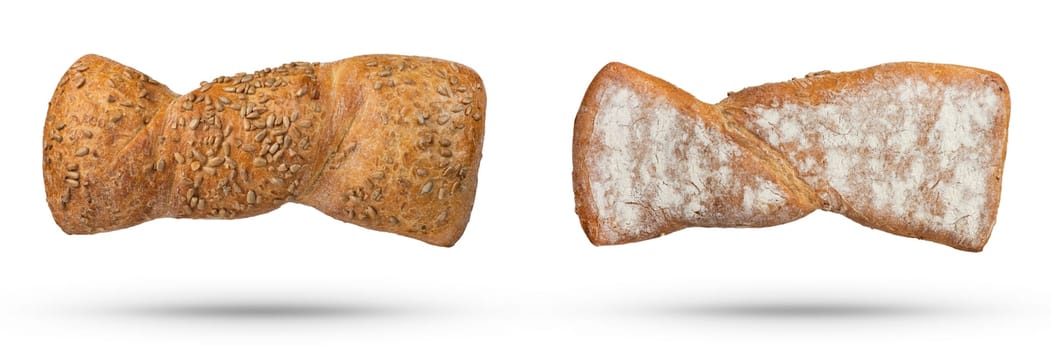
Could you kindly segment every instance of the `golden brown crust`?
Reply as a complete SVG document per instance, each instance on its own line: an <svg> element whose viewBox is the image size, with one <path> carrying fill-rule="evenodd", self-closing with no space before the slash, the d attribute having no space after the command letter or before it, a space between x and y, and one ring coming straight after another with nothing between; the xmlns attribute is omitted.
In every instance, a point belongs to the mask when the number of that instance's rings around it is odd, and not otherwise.
<svg viewBox="0 0 1051 350"><path fill-rule="evenodd" d="M416 58L411 60L393 56L374 55L357 58L365 65L347 65L332 81L365 81L363 108L369 113L359 113L353 126L332 149L344 152L334 154L328 162L311 196L303 198L303 202L340 219L373 229L397 233L427 241L432 244L450 246L459 238L466 226L473 204L483 136L484 111L486 99L481 79L470 69L456 63Z"/></svg>
<svg viewBox="0 0 1051 350"><path fill-rule="evenodd" d="M44 172L49 204L57 224L69 233L96 233L129 226L158 217L201 218L239 218L265 213L289 201L310 205L336 218L374 229L396 233L437 245L450 246L462 235L472 209L484 127L485 92L480 79L469 67L431 58L387 55L361 56L330 63L294 63L246 74L217 78L180 97L140 73L104 58L90 54L77 61L60 82L50 105L44 133Z"/></svg>
<svg viewBox="0 0 1051 350"><path fill-rule="evenodd" d="M622 64L612 63L601 70L589 87L576 120L574 135L574 185L578 214L589 239L596 244L621 244L656 237L689 226L765 226L787 222L818 208L841 213L862 224L896 234L943 243L962 250L979 251L987 241L997 212L1010 108L1008 87L996 73L961 66L907 62L888 64L846 73L817 72L801 79L744 89L713 106L699 101L669 83ZM745 155L705 165L712 167L731 167L735 178L764 177L776 185L767 193L791 213L774 220L752 217L734 219L721 212L697 212L712 222L688 213L651 221L652 215L636 215L629 210L602 216L601 198L619 190L604 182L610 173L636 172L628 181L633 192L619 201L637 203L652 208L665 199L648 191L664 192L693 175L663 175L662 185L646 190L652 169L603 169L613 163L594 162L615 148L632 148L619 154L644 164L659 147L637 147L636 143L668 143L657 139L613 145L598 136L618 127L596 121L597 115L613 113L622 106L608 102L611 86L627 89L633 96L643 96L643 104L633 100L629 113L633 124L646 120L668 103L679 112L665 117L660 135L695 134L690 129L716 130L710 135L694 138L697 147L712 148L713 140ZM696 190L709 194L687 197L686 204L703 197L703 203L749 209L739 198L711 195L730 187L756 188L754 184L726 182ZM895 123L913 123L912 129L902 127L885 130L876 124L881 117ZM700 126L670 122L680 113L695 119ZM828 124L852 123L863 130L836 130ZM846 168L848 175L836 174L836 161L859 169ZM957 205L954 197L981 199ZM948 130L965 130L963 137L948 134ZM905 195L907 204L887 204L887 198L901 202ZM644 123L625 130L631 131L651 127ZM697 163L697 157L679 157L680 160ZM685 204L660 209L674 212ZM908 111L884 111L880 108L904 108ZM606 210L616 207L616 201L608 201ZM891 182L883 187L868 181ZM605 224L629 216L616 225ZM897 193L878 193L877 188ZM603 194L593 193L596 185Z"/></svg>
<svg viewBox="0 0 1051 350"><path fill-rule="evenodd" d="M152 158L141 153L148 152L151 139L146 133L151 126L157 124L157 115L176 95L165 86L136 70L97 55L88 55L81 58L68 69L61 79L51 100L44 128L43 170L48 203L56 221L68 233L89 233L127 227L152 217L159 206L153 189L168 186L162 180L142 174L150 171L140 159ZM137 186L110 186L115 183L133 183ZM142 165L132 167L127 164Z"/></svg>

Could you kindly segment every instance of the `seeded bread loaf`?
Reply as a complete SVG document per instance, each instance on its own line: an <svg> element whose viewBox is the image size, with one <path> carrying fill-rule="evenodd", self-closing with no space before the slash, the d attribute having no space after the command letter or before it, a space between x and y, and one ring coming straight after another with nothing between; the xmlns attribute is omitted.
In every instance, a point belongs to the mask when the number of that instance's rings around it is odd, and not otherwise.
<svg viewBox="0 0 1051 350"><path fill-rule="evenodd" d="M688 227L764 227L790 222L818 209L840 213L861 224L899 235L934 241L967 251L981 251L990 236L997 212L1006 146L1010 106L1007 86L996 73L967 67L925 63L891 63L847 73L809 73L805 78L744 89L713 105L704 103L671 84L622 64L612 63L600 71L588 89L576 118L573 155L576 210L587 236L595 245L620 244L653 238Z"/></svg>
<svg viewBox="0 0 1051 350"><path fill-rule="evenodd" d="M47 200L56 223L68 234L84 234L115 230L162 217L234 219L263 214L289 202L303 203L345 222L415 238L434 245L452 246L463 233L472 209L482 146L486 98L481 79L472 69L456 63L430 58L388 55L361 56L328 63L293 63L245 74L217 78L182 96L138 71L102 57L88 54L72 65L59 82L50 104L44 127L43 170Z"/></svg>

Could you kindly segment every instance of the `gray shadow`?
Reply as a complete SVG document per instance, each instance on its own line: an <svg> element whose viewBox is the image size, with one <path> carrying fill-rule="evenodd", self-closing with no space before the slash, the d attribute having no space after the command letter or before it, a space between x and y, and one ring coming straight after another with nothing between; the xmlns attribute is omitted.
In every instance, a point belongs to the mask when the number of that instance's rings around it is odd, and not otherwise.
<svg viewBox="0 0 1051 350"><path fill-rule="evenodd" d="M116 306L101 310L104 314L146 318L189 319L324 319L386 317L411 314L412 310L376 305L362 305L331 303L276 302L238 302L205 301L193 303L167 303L159 302L136 305Z"/></svg>
<svg viewBox="0 0 1051 350"><path fill-rule="evenodd" d="M893 318L938 317L957 314L962 310L955 310L936 305L846 302L840 301L824 302L806 301L782 302L759 301L750 303L740 302L717 304L699 304L659 307L651 311L655 314L662 314L667 316L751 319L868 319Z"/></svg>
<svg viewBox="0 0 1051 350"><path fill-rule="evenodd" d="M72 312L91 318L114 318L170 321L174 320L193 321L242 321L253 320L260 321L335 320L372 319L421 316L435 311L426 307L404 302L395 304L389 301L358 301L339 298L289 298L291 297L236 299L219 296L217 297L142 298L119 300L108 300L74 307Z"/></svg>
<svg viewBox="0 0 1051 350"><path fill-rule="evenodd" d="M971 302L922 300L902 298L876 298L860 297L856 299L806 298L793 297L780 299L768 296L755 297L717 298L707 298L702 301L693 298L677 302L673 300L651 301L636 307L623 309L628 315L650 317L725 320L867 320L890 319L941 318L993 313L984 306Z"/></svg>

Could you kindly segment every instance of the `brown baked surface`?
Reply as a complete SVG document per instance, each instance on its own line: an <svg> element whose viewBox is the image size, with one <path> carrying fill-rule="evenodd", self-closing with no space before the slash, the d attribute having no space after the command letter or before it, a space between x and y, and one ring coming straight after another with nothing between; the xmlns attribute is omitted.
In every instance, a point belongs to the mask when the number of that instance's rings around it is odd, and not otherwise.
<svg viewBox="0 0 1051 350"><path fill-rule="evenodd" d="M988 239L996 217L1007 138L1010 104L1007 86L996 73L962 66L910 62L886 64L852 72L808 74L805 78L744 89L711 106L664 81L623 64L611 63L600 71L588 89L577 116L574 137L574 185L578 214L585 232L594 244L622 244L656 237L688 227L752 227L776 225L797 219L817 209L840 213L864 225L900 235L938 242L963 250L980 251Z"/></svg>
<svg viewBox="0 0 1051 350"><path fill-rule="evenodd" d="M452 246L464 232L472 209L482 145L486 98L482 81L472 69L456 63L431 58L388 55L361 56L328 63L293 63L250 73L217 78L182 96L138 71L94 54L80 58L62 77L50 103L44 129L43 171L48 202L56 223L68 234L83 234L115 230L161 217L233 219L266 213L290 201L310 205L335 218L376 230L391 232L443 246Z"/></svg>

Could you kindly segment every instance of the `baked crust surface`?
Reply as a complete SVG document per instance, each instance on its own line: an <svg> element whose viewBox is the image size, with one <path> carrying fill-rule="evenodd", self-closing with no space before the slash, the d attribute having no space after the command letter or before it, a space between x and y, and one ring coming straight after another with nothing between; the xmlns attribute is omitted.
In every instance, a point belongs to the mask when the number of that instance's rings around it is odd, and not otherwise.
<svg viewBox="0 0 1051 350"><path fill-rule="evenodd" d="M463 233L473 206L484 131L485 90L477 73L458 63L429 58L391 55L360 56L328 63L292 63L273 68L217 78L182 96L138 71L97 55L87 55L76 61L60 80L50 103L44 129L43 171L48 202L56 223L68 234L83 234L115 230L160 217L233 219L262 214L291 201L309 205L335 218L372 229L400 234L437 245L452 246Z"/></svg>
<svg viewBox="0 0 1051 350"><path fill-rule="evenodd" d="M973 68L941 64L908 62L886 64L851 72L808 74L805 78L744 89L715 104L704 103L671 84L623 64L611 63L600 71L588 89L577 116L574 134L574 185L578 214L589 239L596 245L627 243L656 237L688 227L761 227L790 222L818 209L840 213L861 224L895 234L933 241L967 251L980 251L988 239L996 218L1006 146L1010 107L1008 87L996 73Z"/></svg>

